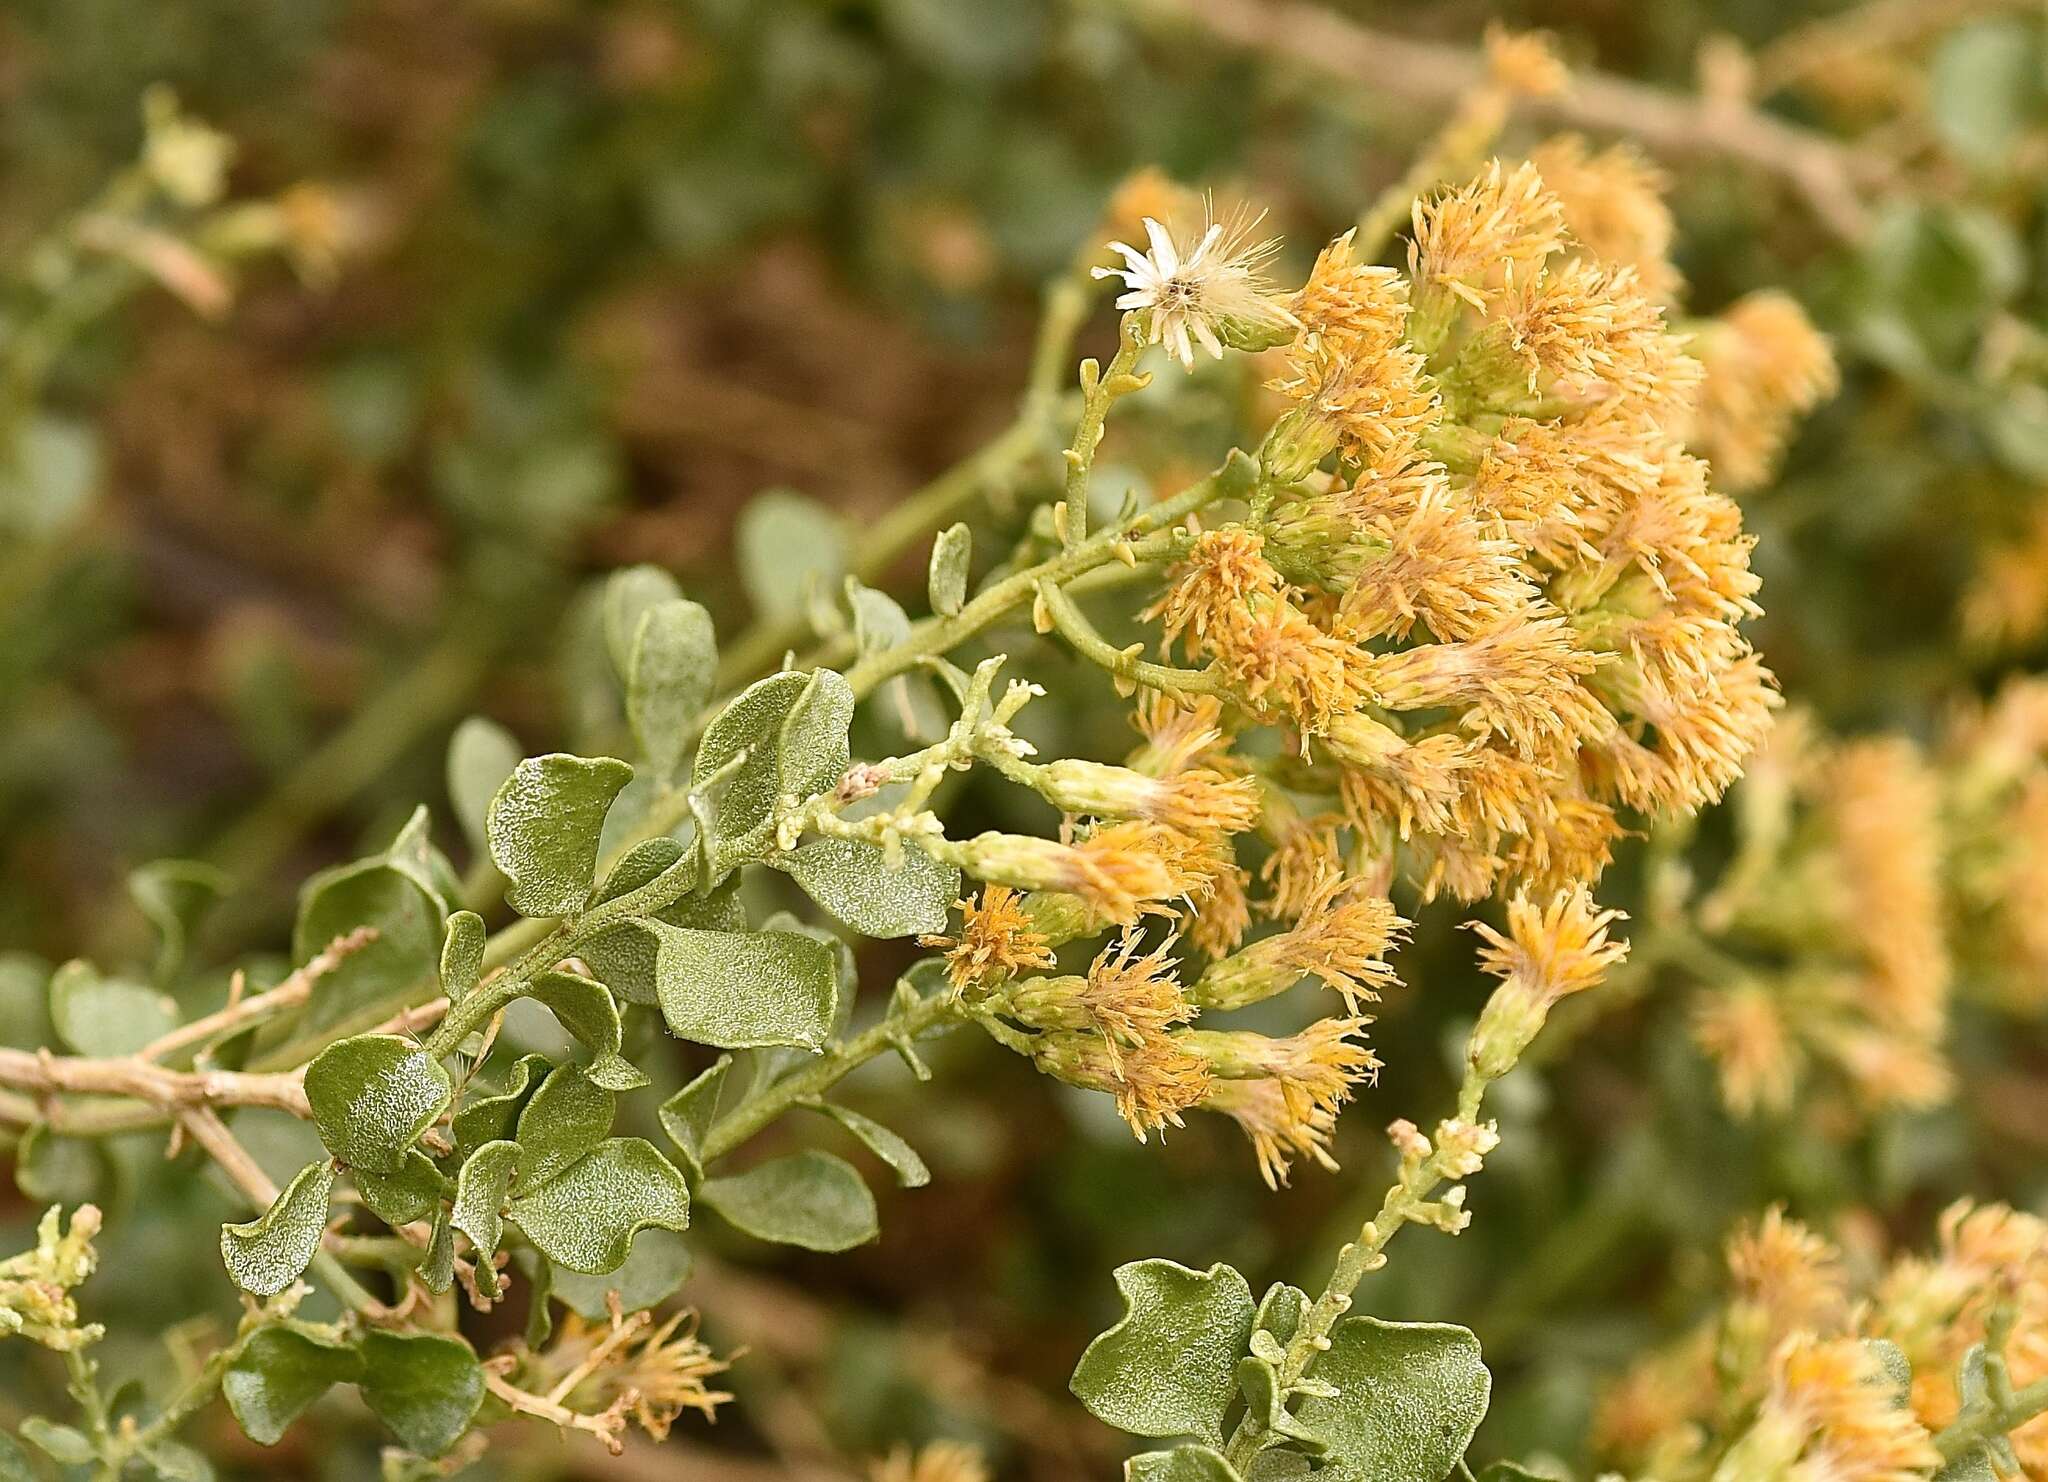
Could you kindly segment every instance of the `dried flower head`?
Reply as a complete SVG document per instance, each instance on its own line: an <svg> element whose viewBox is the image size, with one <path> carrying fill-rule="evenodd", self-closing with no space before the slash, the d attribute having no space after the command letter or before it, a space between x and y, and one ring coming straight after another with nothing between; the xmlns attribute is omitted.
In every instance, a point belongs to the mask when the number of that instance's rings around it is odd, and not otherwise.
<svg viewBox="0 0 2048 1482"><path fill-rule="evenodd" d="M1127 290L1116 299L1117 309L1144 314L1146 341L1162 346L1187 369L1192 369L1195 344L1220 360L1226 344L1245 349L1276 342L1294 326L1292 316L1273 294L1263 271L1279 248L1278 238L1254 240L1261 217L1239 217L1227 224L1211 220L1197 239L1176 243L1170 230L1150 216L1143 221L1149 247L1143 252L1119 240L1109 245L1126 260L1124 268L1093 268L1096 278L1121 277Z"/></svg>
<svg viewBox="0 0 2048 1482"><path fill-rule="evenodd" d="M962 899L954 903L962 918L959 936L932 935L919 937L919 945L944 949L948 979L956 992L989 988L1018 973L1049 968L1055 960L1046 935L1035 928L1017 892L1002 884L986 885L978 899Z"/></svg>
<svg viewBox="0 0 2048 1482"><path fill-rule="evenodd" d="M870 1461L867 1470L868 1482L990 1482L991 1473L979 1452L962 1442L937 1441L916 1449L900 1444L886 1456Z"/></svg>

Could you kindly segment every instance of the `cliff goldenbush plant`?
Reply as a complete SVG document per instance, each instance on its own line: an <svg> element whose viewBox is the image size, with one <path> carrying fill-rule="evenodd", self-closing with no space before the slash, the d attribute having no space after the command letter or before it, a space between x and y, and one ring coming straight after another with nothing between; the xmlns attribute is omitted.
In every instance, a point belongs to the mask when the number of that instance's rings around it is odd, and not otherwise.
<svg viewBox="0 0 2048 1482"><path fill-rule="evenodd" d="M431 589L441 631L325 743L294 746L296 707L230 683L245 729L298 759L188 857L132 848L124 893L0 956L0 1147L28 1214L0 1263L0 1478L361 1474L370 1433L386 1479L529 1475L536 1436L592 1475L621 1454L888 1482L989 1482L1011 1437L1046 1476L1121 1471L1130 1482L1558 1482L1980 1482L2048 1469L2048 1227L2038 1213L2048 841L2048 690L2020 663L1972 672L1907 722L1909 676L1859 713L1800 636L1827 458L1883 458L1887 421L1952 417L1959 478L2001 488L2039 458L2041 343L1995 223L2048 132L2039 16L1907 22L1885 7L1874 49L1821 22L1759 58L1709 46L1689 136L1660 93L1568 67L1551 38L1494 26L1454 63L1428 137L1330 220L1280 191L1131 170L1055 247L1011 420L862 529L793 489L764 490L733 521L731 560L694 575L605 525L629 477L584 393L476 369L422 458L404 376L371 355L329 380L354 478L422 477L436 489L446 576L357 601L388 616ZM136 159L17 254L0 302L0 628L50 639L0 650L10 729L79 738L66 624L110 529L133 533L73 368L159 288L208 325L277 256L307 293L345 295L393 207L332 184L239 192L233 143L153 88ZM1114 1256L1068 1271L1012 1231L1017 1282L1038 1282L1070 1394L1025 1399L1000 1332L924 1362L870 1333L826 1354L830 1277L884 1238L918 1290L989 1127L1041 1140L1107 1190L1018 1182L991 1224L1081 1228L1098 1199ZM1716 151L1777 182L1839 258L1812 281L1751 281L1689 251L1657 152ZM2048 621L2036 509L1965 522L1941 641L1977 656L2024 652ZM1073 18L1076 48L1188 27L1312 74L1375 38L1318 9L1153 2ZM886 1418L915 1370L933 1393L979 1392L989 1426L810 1414L807 1381ZM697 189L687 169L649 207L679 243L772 202ZM1930 136L1871 139L1862 112L1929 48ZM675 66L654 18L622 14L604 41L608 87ZM1623 1292L1608 1331L1572 1325L1573 1295L1656 1244L1658 1290ZM765 417L776 445L837 437L831 415L710 391L713 420ZM987 245L939 212L918 230L933 281L972 280ZM1302 1198L1312 1275L1284 1280L1261 1207ZM935 13L905 34L1000 73L999 44ZM1959 329L1918 297L1938 271L1983 288L1983 313ZM308 849L305 836L370 789L362 853ZM814 17L786 22L784 68L856 41ZM1755 103L1817 77L1822 132ZM213 661L241 677L271 660L257 619ZM469 165L518 201L515 161L480 137ZM343 476L300 509L362 497Z"/></svg>

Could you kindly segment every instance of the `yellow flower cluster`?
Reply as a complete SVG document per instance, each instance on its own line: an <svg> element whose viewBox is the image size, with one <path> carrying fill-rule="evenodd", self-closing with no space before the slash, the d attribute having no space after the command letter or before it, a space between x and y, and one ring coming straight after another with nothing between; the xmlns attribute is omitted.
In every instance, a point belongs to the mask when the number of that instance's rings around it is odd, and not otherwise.
<svg viewBox="0 0 2048 1482"><path fill-rule="evenodd" d="M1702 375L1633 265L1600 259L1592 245L1603 240L1642 258L1669 240L1651 208L1574 238L1563 199L1528 162L1417 205L1408 273L1355 261L1348 236L1326 248L1288 309L1301 326L1276 387L1293 405L1268 436L1261 462L1279 485L1265 511L1197 534L1153 611L1168 638L1223 678L1231 717L1291 728L1304 760L1280 784L1316 804L1283 808L1287 827L1341 817L1366 857L1469 901L1516 882L1546 888L1598 877L1622 828L1619 810L1685 811L1718 797L1762 738L1777 697L1737 625L1757 610L1739 510L1708 486L1706 463L1684 450ZM1588 221L1635 190L1654 201L1627 161L1562 142L1549 150Z"/></svg>
<svg viewBox="0 0 2048 1482"><path fill-rule="evenodd" d="M1775 1209L1728 1243L1729 1297L1720 1313L1672 1347L1649 1358L1610 1389L1595 1420L1595 1448L1633 1473L1678 1482L1803 1482L1816 1478L1854 1478L1861 1482L1922 1482L1942 1465L1932 1438L1958 1415L1960 1375L1970 1350L1999 1337L2012 1382L2022 1387L2048 1374L2048 1223L2002 1206L1962 1203L1943 1213L1933 1254L1898 1256L1859 1288L1841 1255L1829 1241ZM2048 1464L2048 1421L2022 1424L2009 1438L2028 1475ZM1911 1371L1910 1383L1884 1356L1889 1343Z"/></svg>

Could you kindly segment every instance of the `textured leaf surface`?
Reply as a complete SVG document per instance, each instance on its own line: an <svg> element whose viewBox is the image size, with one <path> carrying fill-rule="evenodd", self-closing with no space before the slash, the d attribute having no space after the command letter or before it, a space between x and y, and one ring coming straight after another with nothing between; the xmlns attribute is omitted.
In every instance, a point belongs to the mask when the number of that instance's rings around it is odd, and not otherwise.
<svg viewBox="0 0 2048 1482"><path fill-rule="evenodd" d="M1168 1450L1144 1453L1130 1458L1125 1465L1126 1482L1239 1482L1238 1475L1221 1454L1208 1446L1185 1445Z"/></svg>
<svg viewBox="0 0 2048 1482"><path fill-rule="evenodd" d="M1128 1308L1122 1320L1092 1341L1075 1369L1069 1387L1097 1418L1134 1434L1146 1436L1192 1435L1220 1444L1223 1415L1236 1390L1235 1368L1247 1349L1256 1310L1245 1278L1220 1262L1203 1273L1160 1258L1122 1265L1113 1275Z"/></svg>
<svg viewBox="0 0 2048 1482"><path fill-rule="evenodd" d="M270 1326L253 1334L222 1378L222 1394L241 1429L253 1441L266 1446L278 1443L292 1423L334 1384L354 1381L361 1372L361 1358L354 1347L319 1341L298 1331Z"/></svg>
<svg viewBox="0 0 2048 1482"><path fill-rule="evenodd" d="M712 799L715 844L743 835L766 820L781 787L776 743L783 725L810 684L810 675L786 670L753 683L725 706L709 724L699 745L692 773L698 789L710 787L712 778L731 767Z"/></svg>
<svg viewBox="0 0 2048 1482"><path fill-rule="evenodd" d="M874 1198L857 1171L843 1160L818 1150L809 1150L769 1161L736 1176L706 1180L699 1191L703 1200L735 1227L760 1239L825 1252L844 1250L874 1239L880 1231Z"/></svg>
<svg viewBox="0 0 2048 1482"><path fill-rule="evenodd" d="M933 611L946 616L956 615L964 604L970 569L973 542L967 524L957 522L938 534L934 541L928 569L928 595Z"/></svg>
<svg viewBox="0 0 2048 1482"><path fill-rule="evenodd" d="M634 776L630 765L611 758L584 758L559 753L523 760L492 801L487 827L491 857L512 884L506 896L513 908L530 917L559 917L582 909L592 887L605 817L618 794Z"/></svg>
<svg viewBox="0 0 2048 1482"><path fill-rule="evenodd" d="M578 1066L566 1065L553 1070L521 1111L515 1137L521 1149L521 1185L529 1190L549 1180L585 1156L603 1140L611 1127L616 1101L611 1091L596 1085Z"/></svg>
<svg viewBox="0 0 2048 1482"><path fill-rule="evenodd" d="M475 988L481 976L487 933L482 917L464 909L451 914L447 920L439 967L439 981L443 992L452 1002L459 1002Z"/></svg>
<svg viewBox="0 0 2048 1482"><path fill-rule="evenodd" d="M666 778L675 771L685 749L687 728L711 697L717 670L716 634L708 612L697 603L679 598L657 603L641 615L627 673L627 709L630 724L642 750L657 773Z"/></svg>
<svg viewBox="0 0 2048 1482"><path fill-rule="evenodd" d="M905 845L899 862L891 867L883 848L860 839L824 838L806 843L788 855L783 865L815 902L852 929L868 937L887 938L944 931L950 907L961 891L961 874L955 866L937 861L915 846Z"/></svg>
<svg viewBox="0 0 2048 1482"><path fill-rule="evenodd" d="M521 1149L515 1142L495 1141L480 1147L463 1162L457 1178L457 1189L449 1217L451 1227L467 1236L486 1259L498 1249L503 1235L503 1207L520 1161Z"/></svg>
<svg viewBox="0 0 2048 1482"><path fill-rule="evenodd" d="M399 1170L392 1174L381 1174L359 1167L352 1170L352 1178L366 1205L381 1219L392 1225L400 1225L424 1218L440 1200L444 1182L433 1161L419 1150L408 1152Z"/></svg>
<svg viewBox="0 0 2048 1482"><path fill-rule="evenodd" d="M431 1335L404 1335L373 1329L362 1338L363 1376L359 1385L363 1400L408 1449L428 1458L443 1455L468 1428L485 1394L483 1371L473 1351L460 1339Z"/></svg>
<svg viewBox="0 0 2048 1482"><path fill-rule="evenodd" d="M723 1049L781 1045L818 1049L832 1030L837 993L832 951L821 943L800 933L773 931L734 933L675 927L653 918L636 918L637 924L657 941L657 995L670 1030L681 1038Z"/></svg>
<svg viewBox="0 0 2048 1482"><path fill-rule="evenodd" d="M646 1084L646 1076L621 1057L622 1029L618 1005L606 985L577 974L550 971L535 979L528 995L547 1007L566 1031L591 1050L594 1058L587 1071L593 1081L612 1090L630 1090Z"/></svg>
<svg viewBox="0 0 2048 1482"><path fill-rule="evenodd" d="M317 983L296 1031L302 1039L341 1024L376 1006L396 1005L413 986L437 968L444 937L445 904L434 890L431 877L389 853L335 867L312 877L304 887L294 931L293 961L302 966L336 939L365 925L374 929L375 937L352 953Z"/></svg>
<svg viewBox="0 0 2048 1482"><path fill-rule="evenodd" d="M306 1165L263 1214L251 1222L222 1226L221 1253L229 1274L241 1288L259 1296L273 1295L300 1278L317 1251L327 1222L333 1178L332 1167L324 1160Z"/></svg>
<svg viewBox="0 0 2048 1482"><path fill-rule="evenodd" d="M472 1089L453 1121L458 1155L464 1157L487 1142L513 1138L520 1112L553 1068L552 1062L542 1055L528 1054L516 1061L508 1073L504 1089L500 1093L479 1095Z"/></svg>
<svg viewBox="0 0 2048 1482"><path fill-rule="evenodd" d="M374 1173L396 1174L417 1138L448 1108L452 1090L447 1073L435 1059L407 1038L388 1035L364 1035L337 1042L321 1053L306 1070L305 1089L322 1143L343 1163L370 1169Z"/></svg>
<svg viewBox="0 0 2048 1482"><path fill-rule="evenodd" d="M619 680L629 680L635 644L647 613L665 603L682 599L681 589L670 572L648 563L619 569L606 579L602 604L602 621L605 645Z"/></svg>
<svg viewBox="0 0 2048 1482"><path fill-rule="evenodd" d="M650 1143L638 1138L619 1138L603 1143L553 1180L513 1200L510 1217L531 1242L556 1265L585 1275L614 1271L627 1259L635 1234L649 1226L681 1231L688 1225L689 1193L681 1175Z"/></svg>
<svg viewBox="0 0 2048 1482"><path fill-rule="evenodd" d="M1331 1449L1323 1476L1334 1482L1440 1482L1462 1456L1487 1409L1491 1380L1472 1332L1446 1324L1393 1323L1365 1316L1342 1319L1330 1334L1331 1347L1315 1363L1310 1375L1339 1389L1337 1399L1303 1399L1295 1409L1301 1420L1327 1440Z"/></svg>

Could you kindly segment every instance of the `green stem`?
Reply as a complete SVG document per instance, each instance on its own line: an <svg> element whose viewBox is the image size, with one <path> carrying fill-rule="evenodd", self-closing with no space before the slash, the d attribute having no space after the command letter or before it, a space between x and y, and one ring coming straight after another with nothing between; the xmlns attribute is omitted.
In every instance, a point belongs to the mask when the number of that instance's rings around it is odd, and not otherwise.
<svg viewBox="0 0 2048 1482"><path fill-rule="evenodd" d="M1067 466L1064 487L1064 539L1069 553L1080 549L1087 534L1089 485L1097 449L1102 439L1107 416L1116 399L1143 387L1145 380L1132 374L1144 347L1137 314L1125 314L1119 324L1119 348L1106 369L1098 368L1093 359L1082 362L1081 379L1084 396L1082 413L1065 457Z"/></svg>
<svg viewBox="0 0 2048 1482"><path fill-rule="evenodd" d="M2005 1404L1990 1400L1964 1413L1934 1436L1934 1445L1946 1463L1966 1456L1972 1448L1985 1445L2009 1434L2037 1416L2048 1412L2048 1378L2011 1392Z"/></svg>
<svg viewBox="0 0 2048 1482"><path fill-rule="evenodd" d="M1123 680L1159 691L1184 695L1214 695L1221 691L1221 680L1213 670L1191 670L1144 660L1138 656L1142 645L1121 650L1105 640L1063 588L1050 581L1039 583L1038 596L1057 631L1077 653Z"/></svg>
<svg viewBox="0 0 2048 1482"><path fill-rule="evenodd" d="M869 1029L832 1048L801 1069L770 1084L721 1118L707 1136L701 1159L707 1165L732 1152L800 1101L821 1095L866 1061L942 1027L950 1027L965 1017L965 1009L954 995L942 992L893 1006L888 1014Z"/></svg>
<svg viewBox="0 0 2048 1482"><path fill-rule="evenodd" d="M1388 1191L1377 1214L1362 1229L1358 1237L1342 1248L1326 1285L1303 1318L1284 1355L1279 1374L1283 1392L1304 1378L1317 1355L1328 1347L1328 1334L1351 1307L1351 1295L1363 1277L1383 1264L1383 1251L1396 1233L1429 1201L1445 1178L1445 1152L1440 1145L1404 1173ZM1240 1474L1259 1452L1266 1427L1248 1413L1241 1418L1226 1447L1225 1457ZM1456 1119L1468 1123L1477 1123L1487 1080L1468 1066L1458 1097Z"/></svg>
<svg viewBox="0 0 2048 1482"><path fill-rule="evenodd" d="M1187 515L1221 498L1242 496L1256 481L1256 464L1238 451L1216 471L1185 490L1036 565L1021 569L988 586L954 616L928 618L914 625L908 639L893 648L867 656L849 669L845 675L856 696L865 696L888 679L913 668L929 657L947 652L1035 599L1042 583L1062 584L1084 573L1122 558L1119 547L1127 548L1134 538L1162 530Z"/></svg>

